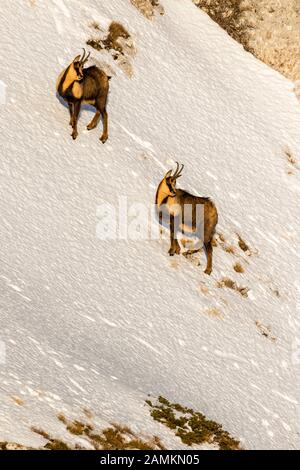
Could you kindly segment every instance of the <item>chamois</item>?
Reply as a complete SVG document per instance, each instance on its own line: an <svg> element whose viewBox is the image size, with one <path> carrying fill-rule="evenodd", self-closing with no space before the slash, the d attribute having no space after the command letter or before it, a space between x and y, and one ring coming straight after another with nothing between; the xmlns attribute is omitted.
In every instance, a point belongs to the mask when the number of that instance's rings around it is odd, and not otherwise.
<svg viewBox="0 0 300 470"><path fill-rule="evenodd" d="M194 235L198 238L203 241L207 257L207 265L205 271L206 274L210 275L212 271L212 240L218 220L218 214L215 204L208 198L195 196L190 194L184 190L176 188L176 184L177 180L181 175L184 165L177 164L177 168L172 176L172 170L167 172L157 189L156 198L156 207L160 224L167 220L167 224L170 229L170 244L169 255L180 254L181 249L177 239L178 232Z"/></svg>
<svg viewBox="0 0 300 470"><path fill-rule="evenodd" d="M58 78L56 88L59 95L68 103L70 115L70 124L72 127L72 138L76 139L78 135L77 127L77 123L80 110L82 104L92 104L96 109L96 113L92 120L87 127L88 130L94 129L97 125L101 115L103 119L103 133L100 139L104 144L108 137L108 117L106 109L107 98L109 90L109 78L105 73L96 66L92 66L84 69L84 65L88 60L90 53L87 56L84 48L83 56L77 55L72 63L62 72Z"/></svg>

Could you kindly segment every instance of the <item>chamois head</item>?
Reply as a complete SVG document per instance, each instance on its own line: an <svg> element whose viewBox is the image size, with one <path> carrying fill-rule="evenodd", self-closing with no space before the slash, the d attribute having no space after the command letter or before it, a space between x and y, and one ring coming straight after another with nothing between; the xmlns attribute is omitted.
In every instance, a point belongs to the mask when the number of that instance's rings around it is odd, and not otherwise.
<svg viewBox="0 0 300 470"><path fill-rule="evenodd" d="M76 76L76 81L82 81L83 77L83 68L85 64L89 58L90 54L90 51L86 56L86 52L84 48L83 51L83 55L81 56L79 55L75 57L71 65L72 66Z"/></svg>
<svg viewBox="0 0 300 470"><path fill-rule="evenodd" d="M172 176L172 170L169 170L166 174L162 182L163 188L164 193L168 196L175 197L176 193L176 184L177 178L178 178L182 175L182 171L184 167L183 163L181 166L176 161L177 167L175 171Z"/></svg>

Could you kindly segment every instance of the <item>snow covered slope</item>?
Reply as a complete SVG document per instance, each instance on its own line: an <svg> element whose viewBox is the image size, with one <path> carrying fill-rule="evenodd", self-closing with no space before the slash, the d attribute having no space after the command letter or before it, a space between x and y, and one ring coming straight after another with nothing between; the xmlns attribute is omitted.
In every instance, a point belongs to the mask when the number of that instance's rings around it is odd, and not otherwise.
<svg viewBox="0 0 300 470"><path fill-rule="evenodd" d="M1 245L0 249L1 319L2 363L0 367L0 439L38 446L43 440L29 431L33 424L57 433L63 431L55 416L59 412L76 417L85 406L94 412L102 423L114 421L130 425L134 430L160 435L168 447L180 447L180 442L151 419L144 401L148 394L163 396L196 409L224 425L247 448L300 448L300 415L299 306L299 221L300 173L296 161L300 160L300 109L290 82L245 52L189 0L162 0L166 15L148 21L127 0L55 0L17 1L1 0L1 79L7 86L6 105L0 108L1 142ZM199 256L201 267L183 257L168 258L168 241L103 241L96 237L97 207L106 200L118 207L119 196L127 196L129 202L153 203L157 183L176 160L186 164L180 186L215 199L220 215L218 245L214 251L214 270L211 277L204 276L204 255ZM57 75L81 49L90 35L90 22L106 25L112 20L121 21L133 37L138 51L133 63L134 76L130 79L116 66L109 99L110 137L104 147L99 141L101 126L90 133L84 129L92 115L90 110L83 110L79 123L79 139L71 141L67 111L54 94ZM246 298L236 290L219 286L224 277L249 290ZM247 253L239 247L237 233L250 247ZM246 269L242 275L232 268L237 261ZM93 60L102 60L102 53L92 50Z"/></svg>

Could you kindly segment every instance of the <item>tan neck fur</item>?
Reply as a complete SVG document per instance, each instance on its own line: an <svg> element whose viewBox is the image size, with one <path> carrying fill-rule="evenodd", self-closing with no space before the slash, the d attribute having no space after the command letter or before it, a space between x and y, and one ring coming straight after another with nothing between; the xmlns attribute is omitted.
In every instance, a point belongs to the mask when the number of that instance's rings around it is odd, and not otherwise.
<svg viewBox="0 0 300 470"><path fill-rule="evenodd" d="M72 90L74 93L75 98L81 98L82 94L82 86L80 83L76 82L77 78L77 75L73 63L61 73L57 81L57 89L59 88L62 78L67 70L67 74L64 81L62 85L62 90L63 94L74 82L73 88L74 86L74 91Z"/></svg>
<svg viewBox="0 0 300 470"><path fill-rule="evenodd" d="M166 183L165 179L163 179L159 185L157 190L156 199L156 203L159 207L161 205L163 201L167 198L169 194L169 190Z"/></svg>

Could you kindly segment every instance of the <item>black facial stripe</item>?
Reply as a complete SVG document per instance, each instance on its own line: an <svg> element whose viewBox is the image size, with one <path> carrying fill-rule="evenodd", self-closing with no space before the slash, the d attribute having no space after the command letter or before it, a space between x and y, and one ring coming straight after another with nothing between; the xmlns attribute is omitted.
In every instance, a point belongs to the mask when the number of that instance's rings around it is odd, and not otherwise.
<svg viewBox="0 0 300 470"><path fill-rule="evenodd" d="M170 182L167 182L167 185L170 191L173 192L173 188Z"/></svg>

